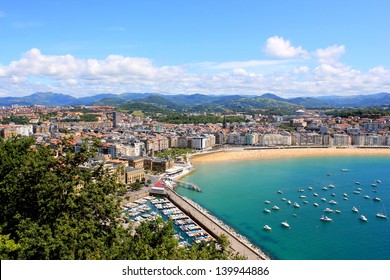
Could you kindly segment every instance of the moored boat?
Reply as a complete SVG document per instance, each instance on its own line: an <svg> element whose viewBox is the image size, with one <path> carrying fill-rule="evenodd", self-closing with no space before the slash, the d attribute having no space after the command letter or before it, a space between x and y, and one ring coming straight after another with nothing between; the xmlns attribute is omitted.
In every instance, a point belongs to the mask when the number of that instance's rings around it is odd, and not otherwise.
<svg viewBox="0 0 390 280"><path fill-rule="evenodd" d="M386 219L388 219L387 215L383 214L385 213L379 212L376 214L376 217Z"/></svg>
<svg viewBox="0 0 390 280"><path fill-rule="evenodd" d="M286 222L288 221L285 221L280 224L284 227L289 228L290 228L290 225Z"/></svg>
<svg viewBox="0 0 390 280"><path fill-rule="evenodd" d="M356 181L358 182L355 182L356 185L360 185L360 182Z"/></svg>
<svg viewBox="0 0 390 280"><path fill-rule="evenodd" d="M353 205L352 210L353 212L357 213L360 211L354 206Z"/></svg>
<svg viewBox="0 0 390 280"><path fill-rule="evenodd" d="M313 190L313 187L309 186L308 188L309 190Z"/></svg>
<svg viewBox="0 0 390 280"><path fill-rule="evenodd" d="M322 187L322 190L328 190L328 188L326 187Z"/></svg>
<svg viewBox="0 0 390 280"><path fill-rule="evenodd" d="M318 203L313 203L313 206L318 207L319 206Z"/></svg>
<svg viewBox="0 0 390 280"><path fill-rule="evenodd" d="M272 203L268 200L265 200L264 202L265 204L269 204Z"/></svg>
<svg viewBox="0 0 390 280"><path fill-rule="evenodd" d="M372 201L380 201L382 200L378 197L376 197L372 199L374 200Z"/></svg>
<svg viewBox="0 0 390 280"><path fill-rule="evenodd" d="M317 197L319 195L316 193L312 193L314 194L312 195Z"/></svg>
<svg viewBox="0 0 390 280"><path fill-rule="evenodd" d="M321 198L321 202L322 201L326 202L327 201L326 198Z"/></svg>
<svg viewBox="0 0 390 280"><path fill-rule="evenodd" d="M376 215L376 217L384 219L388 219L386 211L384 206L383 204L383 208L382 211L378 212Z"/></svg>
<svg viewBox="0 0 390 280"><path fill-rule="evenodd" d="M300 208L300 205L296 202L294 202L293 206L296 208Z"/></svg>
<svg viewBox="0 0 390 280"><path fill-rule="evenodd" d="M324 211L325 212L332 213L333 211L333 210L329 208L325 208Z"/></svg>
<svg viewBox="0 0 390 280"><path fill-rule="evenodd" d="M366 217L363 215L361 215L359 219L362 221L367 222L368 221Z"/></svg>
<svg viewBox="0 0 390 280"><path fill-rule="evenodd" d="M342 168L341 171L344 172L348 172L348 169L346 168Z"/></svg>
<svg viewBox="0 0 390 280"><path fill-rule="evenodd" d="M266 208L263 210L263 212L269 214L267 213L271 213L271 210L270 210Z"/></svg>
<svg viewBox="0 0 390 280"><path fill-rule="evenodd" d="M376 180L377 183L382 183L381 180L377 179L379 180Z"/></svg>
<svg viewBox="0 0 390 280"><path fill-rule="evenodd" d="M332 220L332 219L324 215L319 219L322 221L327 222L331 222Z"/></svg>
<svg viewBox="0 0 390 280"><path fill-rule="evenodd" d="M373 183L375 184L371 184L372 187L377 187L377 184Z"/></svg>
<svg viewBox="0 0 390 280"><path fill-rule="evenodd" d="M341 210L335 210L335 213L340 214L341 212Z"/></svg>
<svg viewBox="0 0 390 280"><path fill-rule="evenodd" d="M284 193L280 190L278 190L277 192L278 194L282 194Z"/></svg>
<svg viewBox="0 0 390 280"><path fill-rule="evenodd" d="M370 199L370 196L366 195L363 197L366 199Z"/></svg>
<svg viewBox="0 0 390 280"><path fill-rule="evenodd" d="M275 205L275 206L272 207L273 210L280 210L280 208L279 207Z"/></svg>
<svg viewBox="0 0 390 280"><path fill-rule="evenodd" d="M264 230L271 231L272 229L270 226L266 225L263 227Z"/></svg>
<svg viewBox="0 0 390 280"><path fill-rule="evenodd" d="M329 184L328 187L330 188L334 188L336 187L332 184Z"/></svg>
<svg viewBox="0 0 390 280"><path fill-rule="evenodd" d="M328 203L335 205L338 204L336 201L332 200Z"/></svg>

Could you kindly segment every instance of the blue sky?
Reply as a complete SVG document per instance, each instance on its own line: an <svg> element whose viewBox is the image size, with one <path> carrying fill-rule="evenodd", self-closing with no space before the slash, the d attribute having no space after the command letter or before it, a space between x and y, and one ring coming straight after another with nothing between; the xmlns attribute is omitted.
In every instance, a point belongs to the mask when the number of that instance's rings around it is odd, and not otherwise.
<svg viewBox="0 0 390 280"><path fill-rule="evenodd" d="M78 96L84 96L100 93L147 92L171 93L240 94L261 94L269 92L285 97L329 95L347 95L390 91L390 16L390 0L352 1L263 1L259 0L221 1L188 1L138 0L84 1L2 0L0 6L0 96L23 96L38 91L53 91Z"/></svg>

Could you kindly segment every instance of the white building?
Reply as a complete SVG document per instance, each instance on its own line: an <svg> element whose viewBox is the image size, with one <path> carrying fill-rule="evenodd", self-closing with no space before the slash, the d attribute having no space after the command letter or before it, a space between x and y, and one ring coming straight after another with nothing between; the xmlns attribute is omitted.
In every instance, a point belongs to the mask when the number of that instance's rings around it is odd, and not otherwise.
<svg viewBox="0 0 390 280"><path fill-rule="evenodd" d="M191 140L191 148L197 150L203 150L207 148L207 138L202 136L196 136L198 137L193 137Z"/></svg>

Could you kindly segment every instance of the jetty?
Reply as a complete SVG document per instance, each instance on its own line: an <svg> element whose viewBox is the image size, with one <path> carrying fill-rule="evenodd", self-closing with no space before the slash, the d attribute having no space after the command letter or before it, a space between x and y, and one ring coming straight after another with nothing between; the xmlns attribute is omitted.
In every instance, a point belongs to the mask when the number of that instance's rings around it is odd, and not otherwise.
<svg viewBox="0 0 390 280"><path fill-rule="evenodd" d="M182 187L192 190L199 192L201 192L201 190L196 184L188 182L186 182L178 180L174 180L176 184L176 186Z"/></svg>
<svg viewBox="0 0 390 280"><path fill-rule="evenodd" d="M265 260L270 259L265 253L261 252L259 248L256 247L248 241L241 236L231 230L229 230L225 227L212 216L205 212L200 209L193 204L188 201L171 188L166 188L166 194L171 202L173 203L180 209L215 238L217 238L222 235L226 235L230 243L230 248L234 254L238 254L245 257L249 260Z"/></svg>

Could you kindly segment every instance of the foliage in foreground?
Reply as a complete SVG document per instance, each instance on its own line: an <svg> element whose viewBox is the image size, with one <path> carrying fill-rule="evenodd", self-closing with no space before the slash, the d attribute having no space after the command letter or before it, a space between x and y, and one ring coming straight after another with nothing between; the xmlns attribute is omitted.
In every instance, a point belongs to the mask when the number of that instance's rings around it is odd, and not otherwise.
<svg viewBox="0 0 390 280"><path fill-rule="evenodd" d="M79 165L84 162L94 153L95 150L84 145L82 153L77 154L66 152L56 158L52 151L45 147L34 147L34 140L30 138L20 139L17 138L5 141L0 138L0 259L151 259L226 259L226 239L221 239L223 246L218 250L213 242L208 245L204 244L192 246L190 250L179 248L177 240L173 236L174 232L172 224L158 220L142 224L135 230L130 227L126 229L120 224L120 202L117 195L123 192L123 185L117 183L114 177L108 174L101 168L91 171L80 169ZM70 150L65 141L62 145L63 151Z"/></svg>

